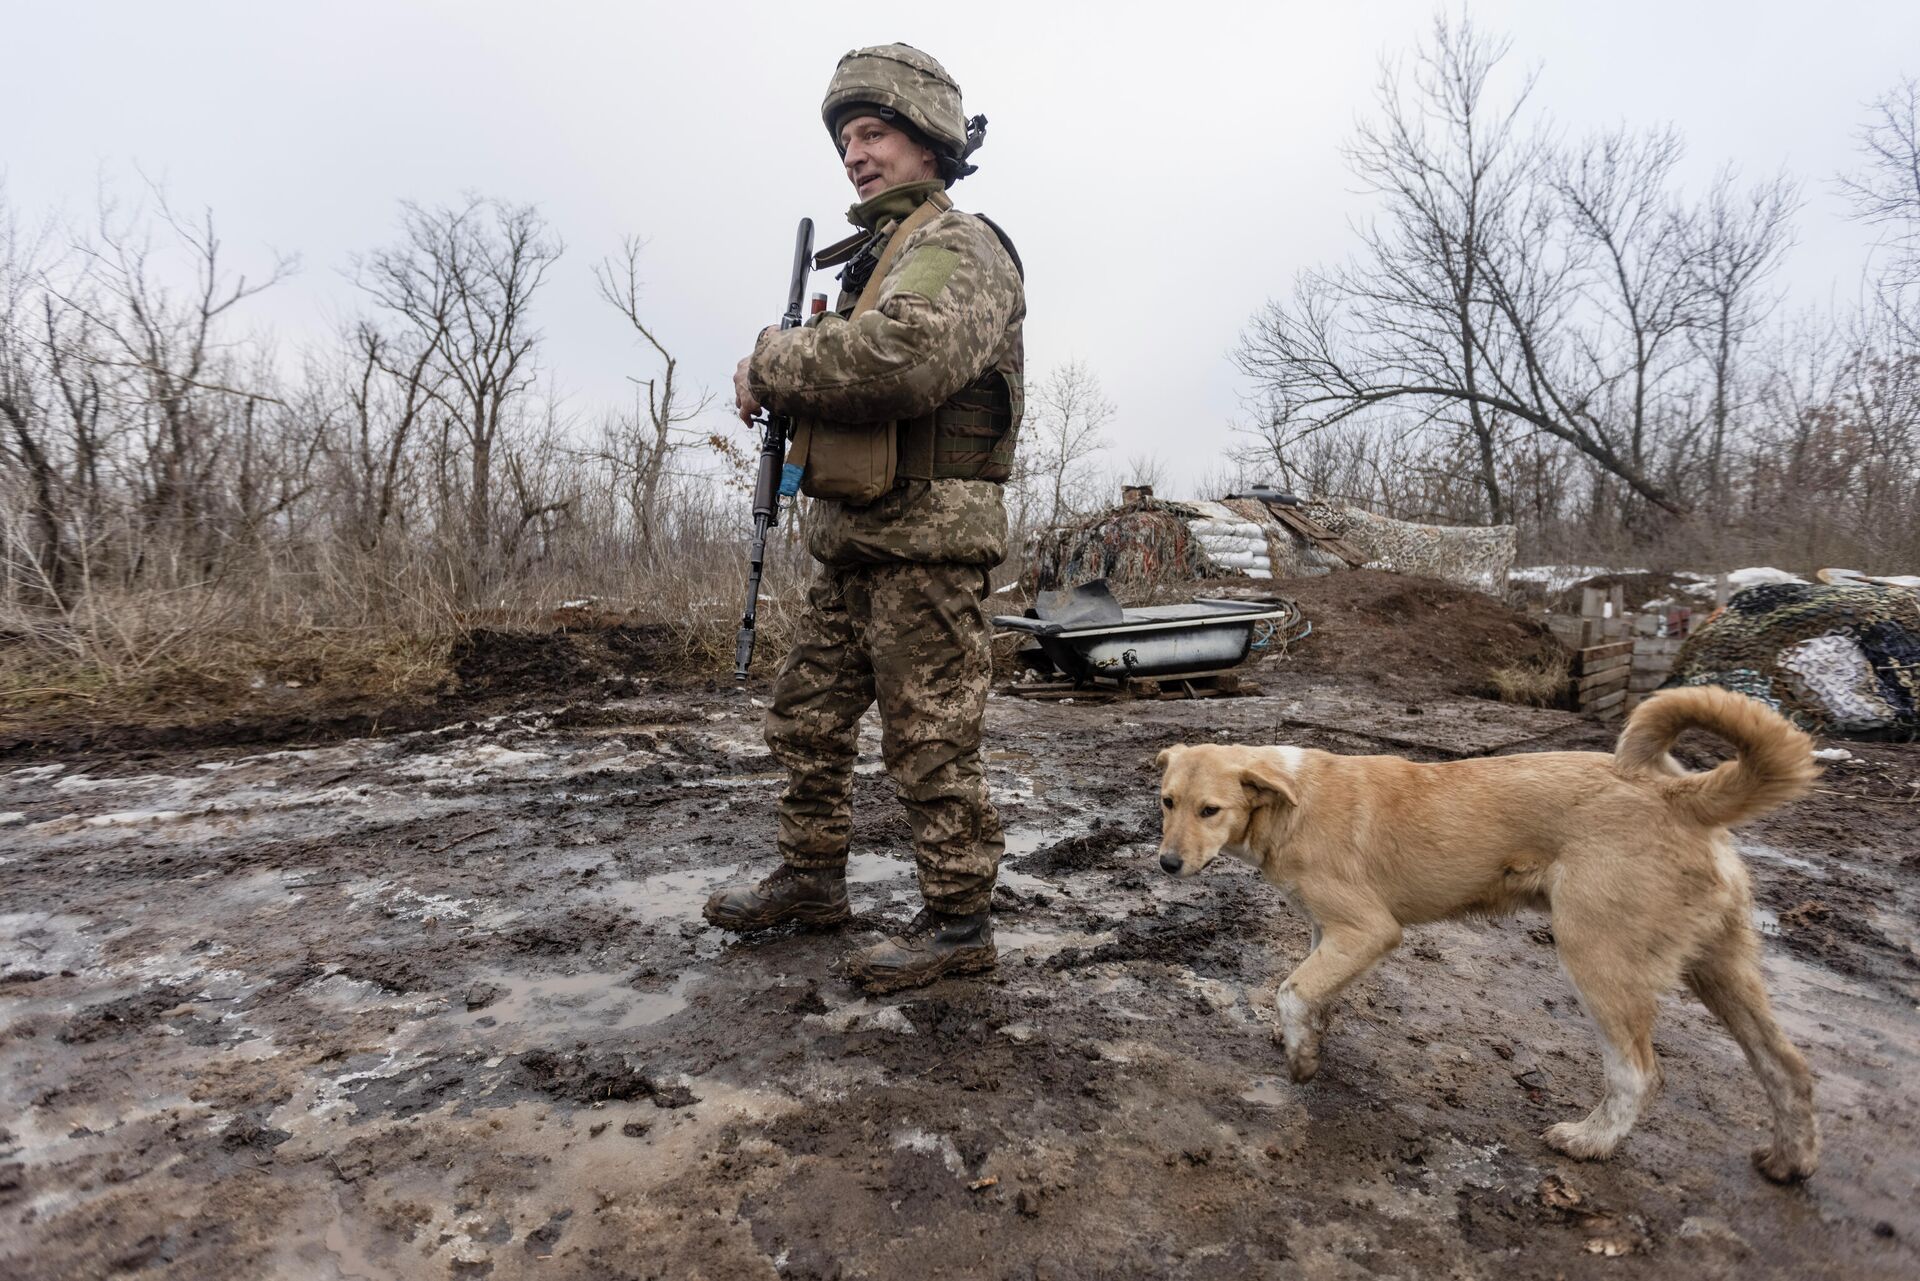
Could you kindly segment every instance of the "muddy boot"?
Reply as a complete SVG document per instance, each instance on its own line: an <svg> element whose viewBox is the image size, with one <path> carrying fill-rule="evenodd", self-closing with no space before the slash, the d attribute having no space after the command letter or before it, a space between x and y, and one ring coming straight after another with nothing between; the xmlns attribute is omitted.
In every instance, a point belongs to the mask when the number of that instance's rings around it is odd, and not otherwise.
<svg viewBox="0 0 1920 1281"><path fill-rule="evenodd" d="M850 955L844 968L848 978L876 994L925 985L948 973L973 973L992 969L998 961L988 910L964 916L953 916L924 908L902 933Z"/></svg>
<svg viewBox="0 0 1920 1281"><path fill-rule="evenodd" d="M803 870L784 865L756 884L735 886L716 892L706 903L703 914L707 922L724 929L741 932L756 931L791 922L817 927L834 927L851 920L844 870L840 869Z"/></svg>

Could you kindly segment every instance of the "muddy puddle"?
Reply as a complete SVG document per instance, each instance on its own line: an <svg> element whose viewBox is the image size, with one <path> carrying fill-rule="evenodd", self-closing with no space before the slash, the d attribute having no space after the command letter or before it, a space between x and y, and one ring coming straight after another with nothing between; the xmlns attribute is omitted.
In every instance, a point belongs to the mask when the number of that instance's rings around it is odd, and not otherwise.
<svg viewBox="0 0 1920 1281"><path fill-rule="evenodd" d="M1306 951L1306 926L1244 867L1175 882L1157 869L1152 757L1172 741L1280 741L1423 757L1608 745L1605 733L1567 717L1423 695L1419 707L1334 683L1264 679L1266 696L1209 703L1066 706L990 701L987 769L1009 838L994 907L1001 965L993 975L872 999L835 977L838 960L920 906L908 839L870 725L863 731L850 876L856 927L740 940L706 929L699 907L722 884L768 871L777 778L757 734L762 708L738 691L655 693L574 716L538 708L407 734L273 750L80 755L0 768L0 1275L23 1278L610 1278L1911 1276L1920 1270L1920 962L1913 950L1920 839L1879 794L1917 770L1910 749L1867 744L1810 799L1744 835L1776 1008L1818 1073L1825 1165L1805 1188L1775 1189L1746 1166L1766 1112L1737 1049L1695 1003L1671 997L1657 1033L1667 1086L1620 1155L1603 1165L1561 1159L1535 1136L1592 1105L1603 1065L1538 918L1426 927L1350 994L1310 1086L1286 1079L1263 995Z"/></svg>

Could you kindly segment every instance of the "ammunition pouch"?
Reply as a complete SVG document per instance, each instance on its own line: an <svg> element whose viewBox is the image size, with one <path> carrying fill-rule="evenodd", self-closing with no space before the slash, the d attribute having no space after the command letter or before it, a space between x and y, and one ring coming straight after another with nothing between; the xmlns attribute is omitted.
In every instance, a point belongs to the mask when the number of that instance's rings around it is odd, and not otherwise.
<svg viewBox="0 0 1920 1281"><path fill-rule="evenodd" d="M839 501L857 506L867 505L891 489L896 482L898 459L898 423L842 424L805 419L799 421L788 462L803 467L799 490L811 498Z"/></svg>
<svg viewBox="0 0 1920 1281"><path fill-rule="evenodd" d="M829 499L857 506L868 505L903 480L980 479L1003 484L1011 477L1014 447L1012 397L1007 379L995 369L960 391L929 415L903 422L859 425L800 420L789 459L803 465L800 491L812 498Z"/></svg>

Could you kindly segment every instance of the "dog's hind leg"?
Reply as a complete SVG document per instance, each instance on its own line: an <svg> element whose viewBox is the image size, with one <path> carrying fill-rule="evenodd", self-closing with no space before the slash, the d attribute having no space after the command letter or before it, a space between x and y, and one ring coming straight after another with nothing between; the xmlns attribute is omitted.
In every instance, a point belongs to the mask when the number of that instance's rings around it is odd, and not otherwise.
<svg viewBox="0 0 1920 1281"><path fill-rule="evenodd" d="M1688 985L1735 1038L1764 1088L1773 1112L1774 1140L1771 1146L1754 1150L1753 1161L1762 1174L1776 1182L1794 1181L1811 1175L1817 1166L1818 1136L1812 1101L1812 1077L1802 1056L1784 1035L1772 1013L1757 963L1758 941L1748 920L1737 915L1685 972Z"/></svg>
<svg viewBox="0 0 1920 1281"><path fill-rule="evenodd" d="M1311 1079L1319 1066L1319 1043L1329 1005L1345 987L1400 943L1401 927L1385 913L1354 922L1327 922L1308 957L1291 973L1274 997L1280 1027L1274 1037L1284 1048L1291 1077L1298 1083Z"/></svg>
<svg viewBox="0 0 1920 1281"><path fill-rule="evenodd" d="M1630 932L1567 922L1556 912L1554 930L1562 961L1600 1034L1605 1068L1605 1095L1585 1119L1553 1125L1541 1136L1550 1147L1578 1159L1598 1159L1610 1155L1636 1122L1647 1099L1658 1085L1659 1070L1652 1046L1651 1032L1660 993L1673 983L1678 965L1655 954Z"/></svg>

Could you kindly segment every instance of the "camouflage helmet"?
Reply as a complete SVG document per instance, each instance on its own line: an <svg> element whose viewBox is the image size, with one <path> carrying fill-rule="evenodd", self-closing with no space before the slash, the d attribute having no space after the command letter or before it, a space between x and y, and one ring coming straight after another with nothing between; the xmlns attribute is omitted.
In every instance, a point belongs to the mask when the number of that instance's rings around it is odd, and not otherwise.
<svg viewBox="0 0 1920 1281"><path fill-rule="evenodd" d="M902 122L941 158L942 173L948 182L975 170L964 162L984 138L986 121L982 115L969 120L963 114L960 87L937 60L910 45L897 43L850 50L838 63L822 104L822 118L836 147L840 147L839 124L858 107L895 123Z"/></svg>

